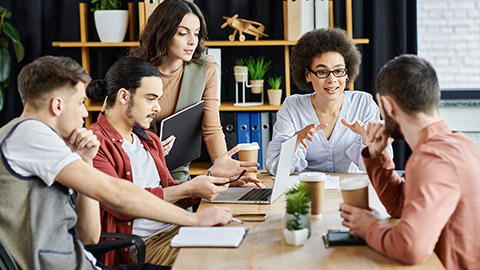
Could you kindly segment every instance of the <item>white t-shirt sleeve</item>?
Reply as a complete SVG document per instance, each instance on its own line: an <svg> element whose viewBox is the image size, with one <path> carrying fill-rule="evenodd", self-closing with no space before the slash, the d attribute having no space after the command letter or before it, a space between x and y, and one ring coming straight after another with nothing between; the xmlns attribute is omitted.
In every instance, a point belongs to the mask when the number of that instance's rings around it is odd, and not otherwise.
<svg viewBox="0 0 480 270"><path fill-rule="evenodd" d="M53 184L58 173L67 165L76 160L81 159L79 155L71 151L62 138L56 132L43 122L34 119L25 121L18 125L11 135L6 140L2 147L2 151L11 169L18 174L25 177L33 176L37 176L41 179L49 186Z"/></svg>

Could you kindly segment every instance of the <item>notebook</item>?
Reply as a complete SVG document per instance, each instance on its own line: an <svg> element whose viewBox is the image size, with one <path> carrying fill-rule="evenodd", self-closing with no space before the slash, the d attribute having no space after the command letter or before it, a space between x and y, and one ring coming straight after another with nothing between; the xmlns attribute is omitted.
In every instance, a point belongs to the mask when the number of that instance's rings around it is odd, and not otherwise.
<svg viewBox="0 0 480 270"><path fill-rule="evenodd" d="M202 100L162 120L160 126L159 138L163 141L171 135L175 135L176 139L172 148L167 156L165 156L166 164L169 170L175 169L176 168L200 157L201 153L202 131L202 125L204 101Z"/></svg>
<svg viewBox="0 0 480 270"><path fill-rule="evenodd" d="M296 139L296 135L285 141L281 146L279 160L274 182L272 188L253 188L231 187L225 192L220 194L210 202L219 203L231 203L254 204L269 204L274 202L287 188L289 181L289 177L292 159L294 154Z"/></svg>
<svg viewBox="0 0 480 270"><path fill-rule="evenodd" d="M248 228L244 227L181 227L179 232L171 241L171 247L237 247L240 245L248 231Z"/></svg>

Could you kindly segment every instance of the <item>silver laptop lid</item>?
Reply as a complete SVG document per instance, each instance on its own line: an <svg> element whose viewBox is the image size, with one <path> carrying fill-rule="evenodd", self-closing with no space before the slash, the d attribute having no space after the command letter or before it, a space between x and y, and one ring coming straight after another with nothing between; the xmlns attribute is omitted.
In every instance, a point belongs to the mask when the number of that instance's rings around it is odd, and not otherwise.
<svg viewBox="0 0 480 270"><path fill-rule="evenodd" d="M287 189L288 183L288 178L290 174L290 170L295 148L295 146L297 135L295 135L283 143L282 144L278 164L274 182L271 196L270 201L272 203Z"/></svg>

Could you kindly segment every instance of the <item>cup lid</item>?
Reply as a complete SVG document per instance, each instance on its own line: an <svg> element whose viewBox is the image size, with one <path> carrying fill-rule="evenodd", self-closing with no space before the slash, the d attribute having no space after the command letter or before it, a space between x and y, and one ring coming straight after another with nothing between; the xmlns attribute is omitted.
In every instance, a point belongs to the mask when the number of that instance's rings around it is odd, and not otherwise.
<svg viewBox="0 0 480 270"><path fill-rule="evenodd" d="M326 179L326 174L322 172L304 172L299 174L299 180L301 181L308 182L312 182L325 181Z"/></svg>
<svg viewBox="0 0 480 270"><path fill-rule="evenodd" d="M368 177L350 177L352 178L347 178L340 181L340 185L339 185L341 190L353 190L363 188L368 186L369 185L369 181Z"/></svg>
<svg viewBox="0 0 480 270"><path fill-rule="evenodd" d="M257 142L252 142L254 143L240 143L239 145L241 146L241 150L245 151L252 150L258 150L259 148L259 146Z"/></svg>

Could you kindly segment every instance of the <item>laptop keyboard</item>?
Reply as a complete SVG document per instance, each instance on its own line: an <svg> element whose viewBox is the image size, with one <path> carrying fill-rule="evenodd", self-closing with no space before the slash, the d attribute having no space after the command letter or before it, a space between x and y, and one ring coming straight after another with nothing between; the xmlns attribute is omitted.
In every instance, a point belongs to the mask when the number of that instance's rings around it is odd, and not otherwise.
<svg viewBox="0 0 480 270"><path fill-rule="evenodd" d="M268 201L272 192L272 189L268 188L264 188L260 189L253 189L248 192L240 198L239 197L239 201Z"/></svg>

